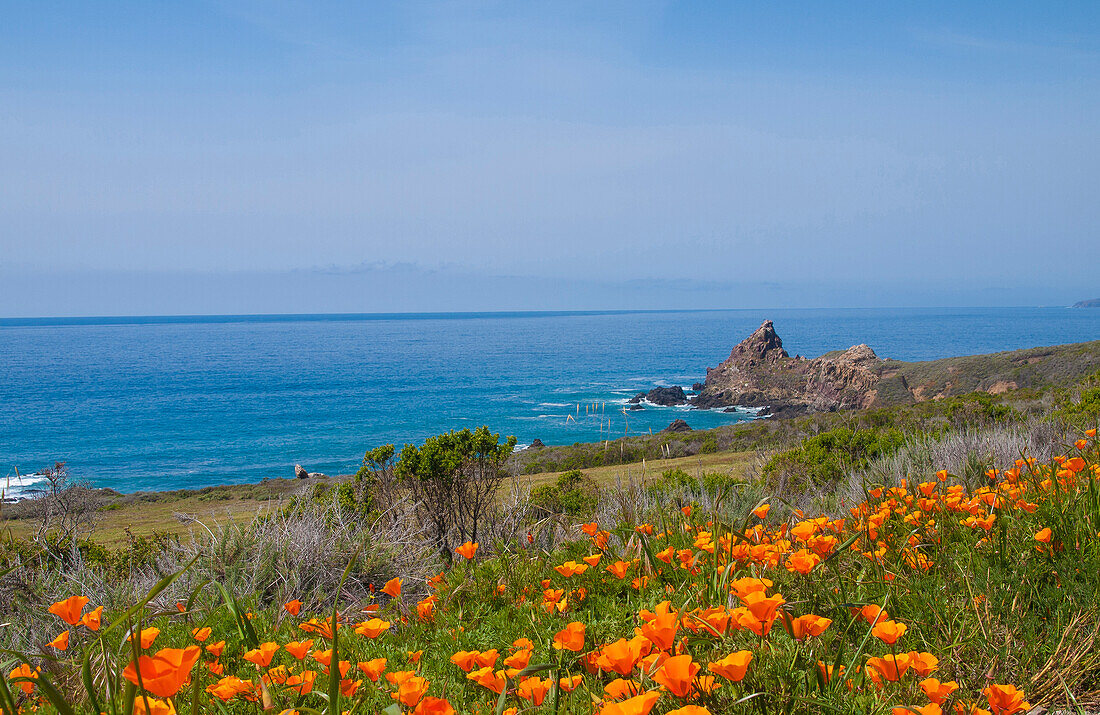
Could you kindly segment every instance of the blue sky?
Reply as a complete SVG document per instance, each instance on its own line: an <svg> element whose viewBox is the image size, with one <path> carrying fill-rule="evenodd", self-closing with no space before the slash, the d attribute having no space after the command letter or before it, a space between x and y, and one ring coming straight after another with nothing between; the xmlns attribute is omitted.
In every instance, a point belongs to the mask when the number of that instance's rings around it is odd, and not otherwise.
<svg viewBox="0 0 1100 715"><path fill-rule="evenodd" d="M0 38L0 315L569 308L1056 304L1100 295L1100 95L1100 5L1094 3L698 2L345 3L259 2L23 2L6 5Z"/></svg>

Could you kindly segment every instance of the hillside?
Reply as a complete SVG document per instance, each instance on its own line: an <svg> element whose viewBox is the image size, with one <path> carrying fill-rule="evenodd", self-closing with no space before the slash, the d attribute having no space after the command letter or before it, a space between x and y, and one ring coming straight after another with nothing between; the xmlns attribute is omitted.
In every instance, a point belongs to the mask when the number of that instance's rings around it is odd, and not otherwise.
<svg viewBox="0 0 1100 715"><path fill-rule="evenodd" d="M811 412L894 406L950 397L976 391L998 394L1013 390L1063 385L1100 369L1100 341L917 362L907 362L879 358L870 346L859 345L811 359L788 355L771 321L765 321L753 334L734 347L729 358L715 368L708 368L705 383L693 403L700 407L752 406L769 408L776 414L787 416Z"/></svg>

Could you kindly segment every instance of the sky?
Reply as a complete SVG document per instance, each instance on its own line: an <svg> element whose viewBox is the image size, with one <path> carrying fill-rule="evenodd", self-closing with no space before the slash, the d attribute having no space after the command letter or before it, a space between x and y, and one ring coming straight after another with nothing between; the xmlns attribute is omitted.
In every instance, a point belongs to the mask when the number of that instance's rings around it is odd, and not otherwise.
<svg viewBox="0 0 1100 715"><path fill-rule="evenodd" d="M1065 304L1100 294L1100 4L1093 2L538 2L348 2L241 0L161 3L36 0L6 4L0 30L0 316L478 310Z"/></svg>

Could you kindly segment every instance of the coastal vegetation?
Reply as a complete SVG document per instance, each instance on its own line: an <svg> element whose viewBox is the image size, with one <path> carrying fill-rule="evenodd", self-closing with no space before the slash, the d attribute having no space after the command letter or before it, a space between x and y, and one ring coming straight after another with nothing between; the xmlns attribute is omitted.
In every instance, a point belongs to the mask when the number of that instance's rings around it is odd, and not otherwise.
<svg viewBox="0 0 1100 715"><path fill-rule="evenodd" d="M55 577L35 599L19 596L32 640L12 639L0 702L5 711L144 713L281 711L414 713L489 712L623 713L824 712L1020 713L1038 704L1078 707L1100 691L1100 448L1093 428L1068 444L1054 443L976 472L964 456L997 450L1010 428L990 427L961 453L958 434L903 444L904 461L868 458L879 471L855 470L837 484L830 508L813 512L805 496L770 494L758 482L703 483L670 473L666 492L624 487L588 517L524 521L511 503L498 506L477 543L450 532L451 564L439 557L433 532L402 534L378 525L412 524L416 513L345 520L338 500L315 510L300 507L268 520L246 546L230 530L213 533L204 548L180 554L175 569L153 576L133 601L114 602L105 584ZM297 560L270 561L282 540L292 541ZM909 468L929 460L946 466L930 473Z"/></svg>
<svg viewBox="0 0 1100 715"><path fill-rule="evenodd" d="M512 454L514 441L484 429L446 433L412 446L372 448L355 476L118 498L68 481L63 465L53 467L50 492L42 498L4 507L7 530L0 544L0 635L5 653L0 708L5 712L252 712L521 713L916 712L1015 713L1033 706L1076 708L1100 699L1100 446L1100 374L1060 387L975 393L875 410L820 413L701 432L676 432L575 447L543 447ZM107 520L131 507L238 506L251 515L212 520L175 510L176 532L160 528L109 546L95 537ZM528 460L570 468L532 477ZM598 456L616 453L621 463L593 466Z"/></svg>

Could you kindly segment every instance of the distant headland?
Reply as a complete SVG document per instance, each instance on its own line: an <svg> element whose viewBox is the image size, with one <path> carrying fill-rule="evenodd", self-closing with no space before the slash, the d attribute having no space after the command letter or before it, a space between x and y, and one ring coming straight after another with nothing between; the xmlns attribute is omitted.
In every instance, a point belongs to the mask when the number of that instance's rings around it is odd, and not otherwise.
<svg viewBox="0 0 1100 715"><path fill-rule="evenodd" d="M640 406L643 401L661 405L692 405L698 408L759 408L762 414L787 417L816 412L886 407L942 399L976 391L998 394L1024 388L1038 388L1067 383L1100 369L1100 341L1096 341L919 362L908 362L881 358L865 343L811 358L788 354L771 320L767 320L755 331L735 346L727 360L706 371L705 382L694 385L695 395L686 394L679 388L657 388L647 393L640 393L631 401Z"/></svg>
<svg viewBox="0 0 1100 715"><path fill-rule="evenodd" d="M1100 298L1093 298L1095 299L1083 300L1078 302L1074 304L1070 307L1077 308L1100 308Z"/></svg>

